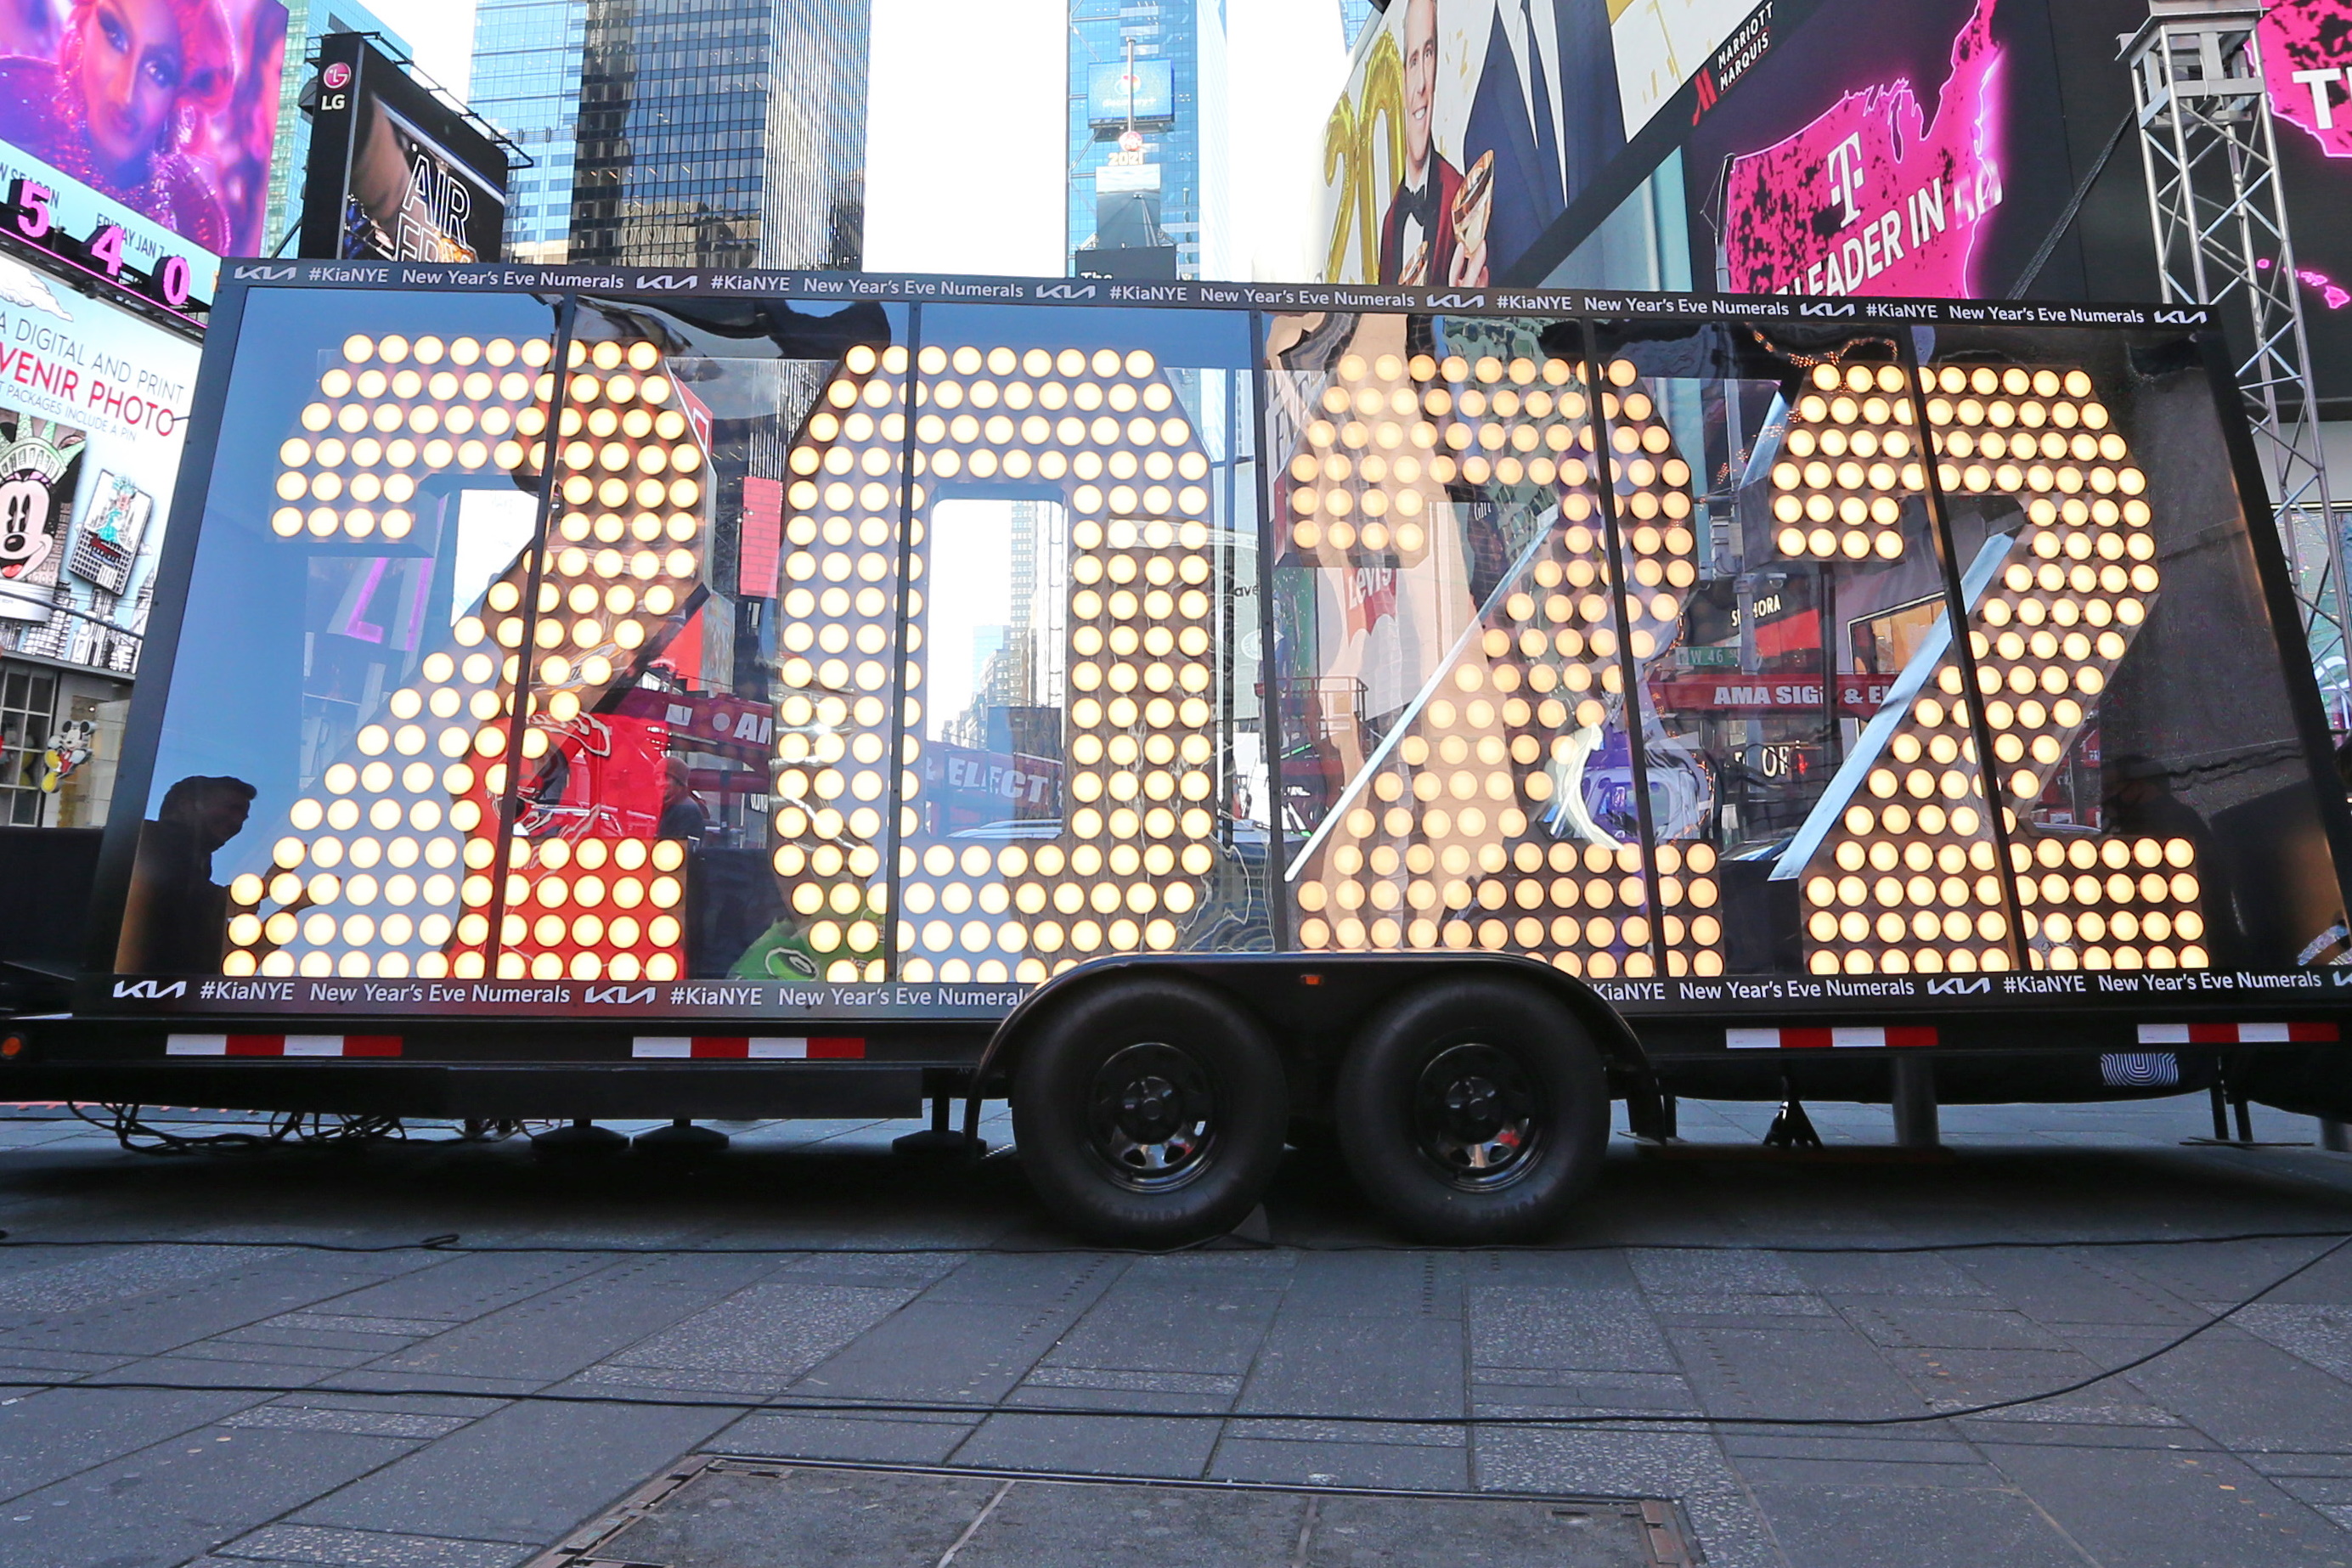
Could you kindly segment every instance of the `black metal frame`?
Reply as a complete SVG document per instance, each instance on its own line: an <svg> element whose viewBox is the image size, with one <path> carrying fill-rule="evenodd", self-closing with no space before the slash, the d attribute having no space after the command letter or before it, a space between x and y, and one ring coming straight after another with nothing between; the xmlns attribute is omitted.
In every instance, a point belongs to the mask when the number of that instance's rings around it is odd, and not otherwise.
<svg viewBox="0 0 2352 1568"><path fill-rule="evenodd" d="M2169 329L2196 334L2229 448L2233 481L2341 887L2352 860L2352 811L2320 782L2334 777L2325 716L2300 647L2293 597L2252 446L2230 387L2227 355L2205 310L2144 307L2034 307L2032 321L1997 321L1990 308L1947 301L1811 301L1550 291L1369 289L1318 286L1124 285L1067 280L975 280L805 273L732 274L549 268L237 262L226 264L159 574L147 662L130 717L116 801L147 800L247 293L254 287L392 287L533 295L565 319L583 296L664 302L767 295L803 301L1190 307L1247 314L1259 344L1267 312L1431 313L1573 321L1590 358L1600 322L1837 320L1854 327L1922 324ZM2298 1018L2347 1013L2335 992L2227 994L2116 1003L1989 995L1964 1010L1824 997L1662 1006L1640 986L1584 987L1528 960L1452 954L1307 954L1281 952L1265 955L1189 953L1097 960L1037 988L1007 1015L967 1007L924 1016L790 1014L793 1027L865 1032L898 1063L953 1076L982 1090L1024 1022L1070 987L1137 965L1195 973L1254 994L1268 985L1286 993L1301 973L1341 967L1385 969L1393 984L1438 967L1495 962L1558 984L1610 1015L1629 1072L1645 1059L1727 1061L1719 1030L1760 1016L1795 1026L1893 1014L1948 1032L1938 1056L2127 1048L2128 1022L2157 1017ZM382 1075L470 1071L496 1063L530 1073L626 1071L650 1086L675 1070L625 1062L631 1029L778 1027L785 1016L656 1006L640 1012L500 1016L479 1010L429 1018L338 1016L341 1027L411 1033L419 1048L400 1064L171 1063L173 1074L299 1075L303 1082L371 1082ZM268 1032L299 1026L297 1015L164 1012L134 996L106 995L142 816L138 805L113 813L101 848L80 1016L32 1026L33 1058L161 1069L161 1037L171 1026ZM1269 768L1279 769L1279 708L1274 688L1272 467L1263 422L1255 426L1261 633L1267 689L1262 700ZM1266 898L1276 942L1286 946L1279 773L1270 782ZM713 1062L689 1070L740 1080L845 1069L831 1067L733 1068ZM2025 1007L2039 1014L2041 1039L2021 1039L2017 1025ZM1641 1039L1615 1016L1619 1006L1642 1022ZM1263 409L1265 368L1254 371ZM909 342L908 384L920 374ZM1614 532L1613 488L1603 505Z"/></svg>

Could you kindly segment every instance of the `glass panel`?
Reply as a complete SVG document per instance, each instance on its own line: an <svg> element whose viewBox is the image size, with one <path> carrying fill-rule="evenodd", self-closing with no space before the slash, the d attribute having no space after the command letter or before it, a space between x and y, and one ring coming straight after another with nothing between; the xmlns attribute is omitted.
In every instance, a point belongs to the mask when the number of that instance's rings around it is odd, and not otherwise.
<svg viewBox="0 0 2352 1568"><path fill-rule="evenodd" d="M1255 694L1255 476L1252 464L1248 317L1238 313L1051 311L936 306L924 310L918 439L922 487L909 610L906 754L915 781L899 858L898 976L942 982L1035 980L1099 952L1269 947L1263 893L1265 773Z"/></svg>
<svg viewBox="0 0 2352 1568"><path fill-rule="evenodd" d="M1541 323L1433 318L1277 318L1270 337L1280 514L1289 520L1277 574L1285 707L1286 884L1301 947L1521 950L1593 977L1656 974L1661 938L1686 939L1685 921L1657 921L1658 891L1644 867L1643 818L1680 799L1677 781L1635 752L1625 695L1659 647L1657 591L1672 595L1688 581L1689 532L1664 526L1657 458L1605 505L1591 459L1598 437L1579 332ZM1611 389L1606 411L1639 451L1655 415ZM1621 605L1617 587L1630 574L1643 592Z"/></svg>
<svg viewBox="0 0 2352 1568"><path fill-rule="evenodd" d="M548 403L554 309L528 296L255 289L247 296L116 962L126 972L402 976L481 973L480 946L457 932L469 840L488 819L477 769L501 731L515 668L500 656L499 595L528 564Z"/></svg>
<svg viewBox="0 0 2352 1568"><path fill-rule="evenodd" d="M2344 905L2316 810L2316 789L2295 729L2242 518L2218 456L2222 440L2193 344L2116 334L1942 328L1927 332L1925 405L1958 533L1981 532L1990 563L1970 622L2030 964L2036 969L2116 971L2288 966L2341 960Z"/></svg>
<svg viewBox="0 0 2352 1568"><path fill-rule="evenodd" d="M1681 899L1688 970L1670 952L1670 973L1937 973L2014 966L1998 857L1946 615L1946 576L1926 497L1906 375L1888 338L1762 323L1694 328L1682 325L1604 328L1612 381L1657 412L1661 450L1687 455L1666 500L1687 519L1696 574L1677 616L1661 614L1662 650L1644 684L1656 809L1664 900ZM1954 521L1959 561L1980 554L1986 530L1972 518Z"/></svg>
<svg viewBox="0 0 2352 1568"><path fill-rule="evenodd" d="M578 979L693 976L879 980L889 834L887 788L898 595L906 311L869 306L837 309L776 304L688 310L583 303L574 332L559 508L541 572L535 695L504 924L503 972Z"/></svg>

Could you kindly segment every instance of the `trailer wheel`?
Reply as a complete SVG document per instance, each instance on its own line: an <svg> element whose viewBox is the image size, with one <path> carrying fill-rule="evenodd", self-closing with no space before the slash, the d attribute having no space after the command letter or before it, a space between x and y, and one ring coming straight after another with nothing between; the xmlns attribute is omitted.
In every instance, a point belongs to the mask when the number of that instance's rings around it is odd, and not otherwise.
<svg viewBox="0 0 2352 1568"><path fill-rule="evenodd" d="M1564 1005L1527 986L1474 979L1440 982L1418 988L1381 1008L1364 1026L1339 1069L1335 1098L1340 1140L1349 1168L1374 1205L1406 1231L1433 1242L1486 1243L1527 1238L1553 1225L1596 1174L1608 1136L1610 1099L1603 1064L1586 1030Z"/></svg>
<svg viewBox="0 0 2352 1568"><path fill-rule="evenodd" d="M1210 992L1175 981L1153 978L1127 981L1086 993L1049 1014L1025 1045L1010 1093L1016 1141L1024 1170L1041 1201L1062 1221L1090 1237L1129 1245L1173 1246L1222 1234L1241 1222L1256 1204L1281 1157L1286 1117L1286 1086L1281 1064L1263 1032L1245 1013Z"/></svg>

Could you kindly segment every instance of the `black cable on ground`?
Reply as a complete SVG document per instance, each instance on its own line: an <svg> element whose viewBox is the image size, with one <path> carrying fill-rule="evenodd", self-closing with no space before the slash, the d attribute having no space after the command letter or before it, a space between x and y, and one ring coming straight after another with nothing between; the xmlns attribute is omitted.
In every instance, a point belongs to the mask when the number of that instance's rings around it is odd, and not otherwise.
<svg viewBox="0 0 2352 1568"><path fill-rule="evenodd" d="M2053 1389L1951 1410L1867 1417L1618 1414L1559 1416L1413 1416L1248 1410L1205 1411L1006 1404L1003 1402L900 1402L845 1399L715 1398L541 1392L512 1394L442 1387L365 1388L335 1385L85 1379L59 1382L0 1379L0 1387L39 1393L78 1390L258 1394L280 1396L312 1394L391 1398L459 1398L541 1404L743 1411L747 1414L1037 1415L1164 1420L1275 1421L1456 1429L1576 1429L1633 1427L1647 1430L1720 1427L1865 1428L1913 1426L1976 1416L2054 1399L2130 1372L2168 1355L2352 1245L2352 1235L2345 1237L2204 1321L2138 1357Z"/></svg>
<svg viewBox="0 0 2352 1568"><path fill-rule="evenodd" d="M420 1251L457 1255L537 1255L637 1257L762 1256L791 1257L1009 1256L1171 1256L1226 1240L1238 1250L1307 1254L1364 1252L1544 1255L1635 1251L1748 1254L1782 1253L1799 1256L1904 1256L1985 1251L2184 1247L2280 1240L2352 1240L2352 1230L2330 1229L2251 1231L2190 1236L2011 1238L1895 1244L1735 1243L1641 1241L1425 1246L1375 1241L1300 1244L1217 1237L1171 1249L1047 1244L1031 1247L982 1244L877 1247L792 1245L679 1247L547 1243L463 1244L456 1232L408 1241L372 1244L268 1238L121 1237L17 1237L0 1230L0 1249L68 1249L157 1246L377 1255Z"/></svg>

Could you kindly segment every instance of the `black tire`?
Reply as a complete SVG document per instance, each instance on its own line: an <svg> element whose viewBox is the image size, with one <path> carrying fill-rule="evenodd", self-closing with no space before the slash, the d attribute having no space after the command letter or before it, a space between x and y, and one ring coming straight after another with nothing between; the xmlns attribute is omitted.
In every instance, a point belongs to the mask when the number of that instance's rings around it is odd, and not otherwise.
<svg viewBox="0 0 2352 1568"><path fill-rule="evenodd" d="M1015 1139L1024 1171L1041 1201L1058 1219L1088 1237L1123 1245L1168 1247L1226 1233L1256 1205L1281 1157L1287 1110L1287 1088L1279 1058L1252 1016L1212 992L1178 981L1156 977L1114 982L1078 994L1043 1019L1017 1061L1011 1097Z"/></svg>
<svg viewBox="0 0 2352 1568"><path fill-rule="evenodd" d="M1587 1031L1565 1005L1529 986L1485 979L1459 979L1423 985L1386 1005L1366 1023L1343 1062L1336 1083L1335 1106L1342 1151L1360 1186L1383 1214L1417 1238L1437 1243L1480 1244L1527 1239L1553 1226L1597 1173L1610 1132L1610 1098L1603 1063Z"/></svg>

